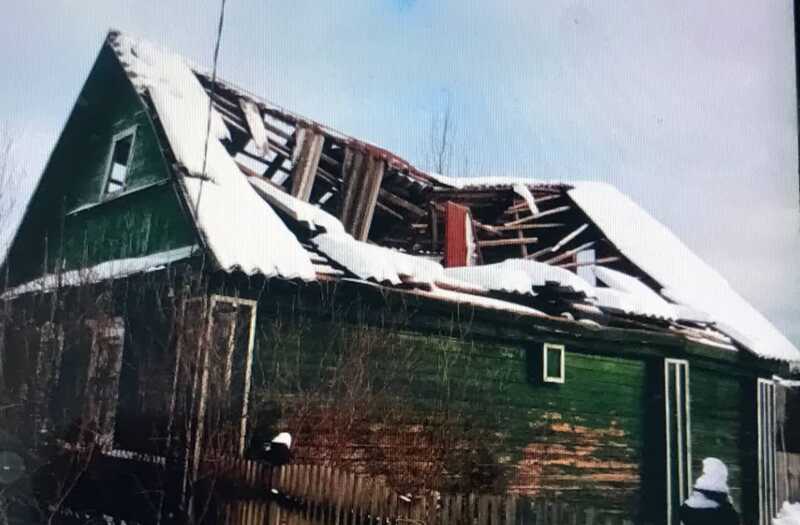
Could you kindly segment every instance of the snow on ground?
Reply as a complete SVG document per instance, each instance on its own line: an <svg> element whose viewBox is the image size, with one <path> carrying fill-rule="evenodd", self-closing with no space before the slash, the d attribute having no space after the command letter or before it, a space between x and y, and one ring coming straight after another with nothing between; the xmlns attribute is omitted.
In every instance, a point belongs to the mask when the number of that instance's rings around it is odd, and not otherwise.
<svg viewBox="0 0 800 525"><path fill-rule="evenodd" d="M112 45L137 89L146 89L155 108L174 154L187 173L180 178L181 185L206 243L222 269L229 270L239 269L249 274L258 273L268 276L314 280L316 275L307 253L270 206L266 206L247 181L221 142L230 135L221 117L209 104L209 97L187 63L180 57L150 44L120 34L112 39ZM210 134L206 137L210 109Z"/></svg>
<svg viewBox="0 0 800 525"><path fill-rule="evenodd" d="M773 525L800 525L800 503L794 503L784 502L782 507L777 517L773 519Z"/></svg>
<svg viewBox="0 0 800 525"><path fill-rule="evenodd" d="M699 258L670 231L613 186L592 182L580 182L567 193L622 253L663 287L662 295L675 302L709 314L721 330L762 357L791 361L800 360L800 351L765 318L733 289L724 278Z"/></svg>

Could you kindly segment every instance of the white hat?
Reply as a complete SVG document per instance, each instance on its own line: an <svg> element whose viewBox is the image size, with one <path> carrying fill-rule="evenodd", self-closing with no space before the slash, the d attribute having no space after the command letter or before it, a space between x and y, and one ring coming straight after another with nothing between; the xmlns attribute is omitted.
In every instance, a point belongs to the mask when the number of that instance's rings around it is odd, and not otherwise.
<svg viewBox="0 0 800 525"><path fill-rule="evenodd" d="M703 460L703 474L695 481L694 489L728 493L729 489L727 484L728 470L724 463L720 459L709 457Z"/></svg>

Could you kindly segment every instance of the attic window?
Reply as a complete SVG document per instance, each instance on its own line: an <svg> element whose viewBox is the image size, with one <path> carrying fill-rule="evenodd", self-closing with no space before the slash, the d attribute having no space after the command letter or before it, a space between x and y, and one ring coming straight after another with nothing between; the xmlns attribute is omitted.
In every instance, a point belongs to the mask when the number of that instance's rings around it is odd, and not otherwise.
<svg viewBox="0 0 800 525"><path fill-rule="evenodd" d="M543 348L543 364L542 368L543 374L542 378L544 382L555 383L565 383L564 359L565 349L564 345L548 343L544 343Z"/></svg>
<svg viewBox="0 0 800 525"><path fill-rule="evenodd" d="M135 135L135 127L113 136L112 145L106 177L106 181L105 194L112 194L121 191L125 188L128 171L129 168Z"/></svg>

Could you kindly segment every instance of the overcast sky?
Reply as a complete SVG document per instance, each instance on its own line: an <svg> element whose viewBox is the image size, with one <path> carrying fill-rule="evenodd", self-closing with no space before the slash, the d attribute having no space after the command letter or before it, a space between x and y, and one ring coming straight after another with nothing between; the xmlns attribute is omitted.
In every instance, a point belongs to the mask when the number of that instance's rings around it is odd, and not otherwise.
<svg viewBox="0 0 800 525"><path fill-rule="evenodd" d="M797 121L795 102L792 11L791 0L642 0L514 2L461 0L307 1L229 0L220 57L220 75L279 104L400 153L413 162L422 163L431 117L450 105L456 122L456 165L471 174L512 175L565 180L593 179L614 183L661 220L800 346L800 214L798 210ZM29 176L16 192L22 202L35 182L110 26L156 41L202 64L210 65L219 1L185 1L30 0L6 4L0 26L0 121L21 137L15 155ZM1 217L0 249L8 234L13 218Z"/></svg>

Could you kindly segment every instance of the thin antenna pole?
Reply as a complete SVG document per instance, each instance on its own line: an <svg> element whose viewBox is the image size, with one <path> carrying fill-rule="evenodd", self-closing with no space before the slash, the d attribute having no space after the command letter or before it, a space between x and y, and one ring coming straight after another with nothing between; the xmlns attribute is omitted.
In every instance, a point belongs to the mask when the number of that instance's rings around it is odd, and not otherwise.
<svg viewBox="0 0 800 525"><path fill-rule="evenodd" d="M226 0L221 0L221 4L217 29L213 60L212 72L208 107L205 139L202 168L200 182L200 186L195 204L195 215L197 215L199 207L204 181L205 183L207 164L207 158L210 136L213 105L213 98L216 85L217 69L218 59L224 22L224 16L226 4Z"/></svg>

